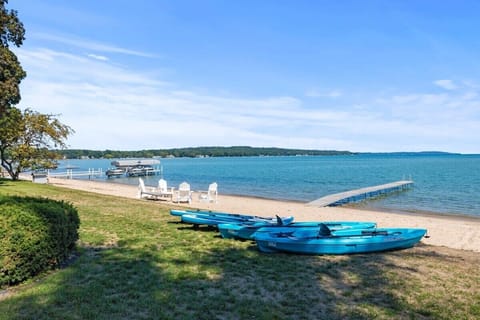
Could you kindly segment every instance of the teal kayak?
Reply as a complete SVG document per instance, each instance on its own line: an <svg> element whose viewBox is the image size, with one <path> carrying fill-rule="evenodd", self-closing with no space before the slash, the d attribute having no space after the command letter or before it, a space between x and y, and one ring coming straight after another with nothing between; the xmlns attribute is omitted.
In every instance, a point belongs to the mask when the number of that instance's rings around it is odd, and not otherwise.
<svg viewBox="0 0 480 320"><path fill-rule="evenodd" d="M348 254L363 253L403 249L412 247L420 241L425 235L427 231L426 229L407 228L388 228L366 229L345 229L336 231L332 231L325 225L321 225L316 236L306 236L299 234L298 235L279 232L263 232L256 235L255 239L258 249L263 252L284 252L302 254Z"/></svg>
<svg viewBox="0 0 480 320"><path fill-rule="evenodd" d="M261 223L266 226L266 225L279 224L277 223L288 224L293 221L293 217L275 218L267 218L255 216L232 214L220 213L195 213L186 213L181 216L181 221L184 223L189 223L195 225L201 225L216 226L220 224L237 223L246 224L250 224Z"/></svg>
<svg viewBox="0 0 480 320"><path fill-rule="evenodd" d="M176 209L170 209L170 214L174 216L181 216L185 214L214 214L218 215L237 216L244 216L246 215L235 214L233 213L219 212L208 210L202 210L186 209L182 210ZM254 216L249 216L252 217Z"/></svg>
<svg viewBox="0 0 480 320"><path fill-rule="evenodd" d="M223 238L231 238L248 239L253 240L256 234L264 232L300 233L314 235L318 232L321 224L327 225L330 230L351 229L351 228L362 229L375 228L377 223L371 222L336 221L330 221L328 222L293 222L289 224L276 224L259 222L251 224L231 223L228 224L224 223L217 226Z"/></svg>
<svg viewBox="0 0 480 320"><path fill-rule="evenodd" d="M223 216L229 218L233 218L231 219L237 218L241 220L254 219L277 221L279 217L263 217L251 215L248 215L232 213L221 212L205 210L193 210L189 209L183 210L171 209L170 212L171 215L180 217L184 215L203 215L219 217Z"/></svg>

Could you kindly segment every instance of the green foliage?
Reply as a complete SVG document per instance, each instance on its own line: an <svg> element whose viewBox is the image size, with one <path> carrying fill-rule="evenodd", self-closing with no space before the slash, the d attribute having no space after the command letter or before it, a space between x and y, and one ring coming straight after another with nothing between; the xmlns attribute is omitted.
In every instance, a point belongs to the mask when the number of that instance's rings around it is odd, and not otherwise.
<svg viewBox="0 0 480 320"><path fill-rule="evenodd" d="M6 10L5 5L8 1L4 0L0 0L0 119L4 117L4 113L12 106L16 104L20 101L20 94L19 85L23 78L25 78L26 74L22 68L15 54L9 50L9 44L12 44L18 47L22 45L24 38L25 31L23 25L18 18L16 10Z"/></svg>
<svg viewBox="0 0 480 320"><path fill-rule="evenodd" d="M307 155L315 156L322 155L348 155L353 153L346 151L324 150L282 149L284 148L263 148L244 146L234 146L230 147L205 147L183 148L149 150L131 151L121 151L107 150L103 151L76 149L62 150L56 151L60 154L70 159L75 159L83 157L96 158L139 158L162 157L174 156L175 157L230 157L253 156L284 156Z"/></svg>
<svg viewBox="0 0 480 320"><path fill-rule="evenodd" d="M0 286L21 282L45 270L56 267L64 261L75 247L75 243L78 239L78 230L80 222L77 210L70 203L42 198L22 197L0 197Z"/></svg>
<svg viewBox="0 0 480 320"><path fill-rule="evenodd" d="M58 155L48 149L65 147L64 139L74 131L70 128L62 124L52 115L41 114L28 109L22 112L14 106L21 100L19 85L26 75L14 53L9 49L9 45L20 47L23 43L25 30L15 10L6 10L5 5L9 2L5 0L0 0L0 151L1 165L9 174L13 180L17 180L20 172L26 169L47 168L52 166L52 162Z"/></svg>
<svg viewBox="0 0 480 320"><path fill-rule="evenodd" d="M12 106L6 114L7 116L0 119L0 155L2 167L6 169L13 180L18 179L19 173L27 169L40 169L54 167L54 160L59 157L58 153L52 151L51 148L56 147L64 147L66 138L74 131L71 128L63 124L53 116L39 113L29 109L22 111Z"/></svg>

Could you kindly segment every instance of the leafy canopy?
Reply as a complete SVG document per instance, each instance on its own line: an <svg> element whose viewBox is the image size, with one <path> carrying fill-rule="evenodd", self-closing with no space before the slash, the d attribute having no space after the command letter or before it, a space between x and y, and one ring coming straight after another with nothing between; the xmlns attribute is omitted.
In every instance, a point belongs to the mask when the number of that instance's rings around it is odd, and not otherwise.
<svg viewBox="0 0 480 320"><path fill-rule="evenodd" d="M25 39L25 30L15 10L6 10L5 5L9 2L6 0L0 0L0 155L1 165L8 173L12 179L17 180L20 172L26 169L48 168L53 166L58 155L49 149L54 148L64 148L67 136L74 132L71 128L61 123L53 115L41 114L29 109L22 111L14 106L21 100L19 86L21 81L26 77L26 73L22 68L15 54L9 49L9 45L20 47Z"/></svg>
<svg viewBox="0 0 480 320"><path fill-rule="evenodd" d="M23 112L16 108L12 108L7 112L7 116L0 119L0 151L1 165L9 174L13 180L17 180L21 171L28 169L41 169L50 168L54 166L59 154L53 151L52 148L64 148L66 139L73 131L70 127L63 124L54 116L43 114L27 109Z"/></svg>
<svg viewBox="0 0 480 320"><path fill-rule="evenodd" d="M26 73L22 68L15 54L9 48L10 43L18 48L22 45L25 38L25 30L23 24L21 23L15 10L6 10L5 5L9 2L6 0L0 0L0 118L4 117L7 110L20 101L21 97L19 87L21 81L26 77Z"/></svg>

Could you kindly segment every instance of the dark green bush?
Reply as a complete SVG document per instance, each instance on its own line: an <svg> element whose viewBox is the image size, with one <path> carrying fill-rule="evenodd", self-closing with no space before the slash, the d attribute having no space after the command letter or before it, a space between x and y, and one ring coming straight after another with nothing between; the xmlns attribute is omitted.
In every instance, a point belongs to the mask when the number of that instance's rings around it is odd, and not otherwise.
<svg viewBox="0 0 480 320"><path fill-rule="evenodd" d="M55 267L65 261L75 247L75 243L78 239L78 229L80 223L77 210L70 203L41 198L23 197L0 197L0 287L21 282L41 272Z"/></svg>

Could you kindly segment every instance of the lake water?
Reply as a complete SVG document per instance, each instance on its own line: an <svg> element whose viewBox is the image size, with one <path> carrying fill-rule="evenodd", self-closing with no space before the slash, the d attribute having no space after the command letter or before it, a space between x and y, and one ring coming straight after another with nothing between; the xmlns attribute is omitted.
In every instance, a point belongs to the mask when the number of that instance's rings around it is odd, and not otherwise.
<svg viewBox="0 0 480 320"><path fill-rule="evenodd" d="M177 187L183 181L189 182L193 190L206 190L210 182L217 182L219 186L219 193L262 197L267 198L308 202L330 194L407 179L413 179L415 183L411 190L392 194L385 197L364 202L360 206L369 208L413 212L429 212L449 214L466 214L480 217L480 155L427 155L417 154L413 155L393 154L360 154L351 156L309 156L287 157L240 157L218 158L186 158L160 159L163 173L163 178L167 180L169 185ZM107 170L112 160L102 159L91 160L71 160L61 161L57 171L65 171L66 166L77 166L77 170L100 169ZM107 178L103 175L99 180L111 182L138 185L138 178ZM156 185L161 175L145 177L146 185Z"/></svg>

